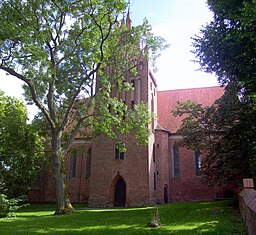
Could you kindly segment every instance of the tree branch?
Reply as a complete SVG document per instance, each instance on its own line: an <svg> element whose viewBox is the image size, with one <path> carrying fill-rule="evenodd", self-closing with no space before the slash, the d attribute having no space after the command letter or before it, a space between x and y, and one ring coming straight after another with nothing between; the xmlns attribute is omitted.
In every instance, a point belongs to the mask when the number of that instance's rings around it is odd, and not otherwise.
<svg viewBox="0 0 256 235"><path fill-rule="evenodd" d="M2 65L0 65L0 69L1 69L12 75L21 80L27 84L30 90L32 98L35 103L40 110L42 111L46 118L49 122L52 128L55 128L55 124L51 118L51 117L48 111L44 106L38 97L37 93L36 92L35 88L32 81L29 79L28 79L22 75L18 73L14 70L10 68L6 67Z"/></svg>

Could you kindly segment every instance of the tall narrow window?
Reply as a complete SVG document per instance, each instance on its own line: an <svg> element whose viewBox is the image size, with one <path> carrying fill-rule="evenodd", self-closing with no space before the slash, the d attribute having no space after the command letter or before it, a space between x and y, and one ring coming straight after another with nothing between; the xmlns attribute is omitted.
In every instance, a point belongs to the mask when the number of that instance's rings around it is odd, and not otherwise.
<svg viewBox="0 0 256 235"><path fill-rule="evenodd" d="M122 119L125 120L126 118L126 104L123 100L124 107L123 105L123 115Z"/></svg>
<svg viewBox="0 0 256 235"><path fill-rule="evenodd" d="M71 160L70 165L71 163L70 168L70 176L71 178L75 178L76 176L76 166L77 152L75 151L73 151L71 156Z"/></svg>
<svg viewBox="0 0 256 235"><path fill-rule="evenodd" d="M138 103L142 102L141 101L141 79L138 79L137 82L138 85L137 90Z"/></svg>
<svg viewBox="0 0 256 235"><path fill-rule="evenodd" d="M141 61L139 64L139 69L142 70L143 70L143 63Z"/></svg>
<svg viewBox="0 0 256 235"><path fill-rule="evenodd" d="M201 174L201 156L199 151L196 151L195 154L195 172L196 176L200 176Z"/></svg>
<svg viewBox="0 0 256 235"><path fill-rule="evenodd" d="M131 109L134 110L134 107L135 103L133 99L131 102Z"/></svg>
<svg viewBox="0 0 256 235"><path fill-rule="evenodd" d="M154 110L154 98L152 93L151 100L151 111L153 114ZM155 128L153 127L155 127L154 123L155 125L155 121L153 117L152 116L151 123L151 127L153 132Z"/></svg>
<svg viewBox="0 0 256 235"><path fill-rule="evenodd" d="M151 98L151 112L154 112L154 97L152 93Z"/></svg>
<svg viewBox="0 0 256 235"><path fill-rule="evenodd" d="M156 190L156 173L154 173L154 190Z"/></svg>
<svg viewBox="0 0 256 235"><path fill-rule="evenodd" d="M179 147L177 143L176 142L173 146L173 172L174 170L173 175L176 176L180 176L180 169L179 154Z"/></svg>
<svg viewBox="0 0 256 235"><path fill-rule="evenodd" d="M134 101L135 87L135 80L133 79L131 79L131 87L132 85L131 94L131 100Z"/></svg>
<svg viewBox="0 0 256 235"><path fill-rule="evenodd" d="M126 99L126 95L125 84L126 81L123 81L122 84L122 99L125 103Z"/></svg>
<svg viewBox="0 0 256 235"><path fill-rule="evenodd" d="M86 179L90 177L91 173L91 154L92 150L90 147L87 153L86 169Z"/></svg>
<svg viewBox="0 0 256 235"><path fill-rule="evenodd" d="M157 144L153 143L153 162L157 161L156 160L156 145Z"/></svg>
<svg viewBox="0 0 256 235"><path fill-rule="evenodd" d="M124 144L122 143L116 143L115 146L115 159L125 160L124 159L124 152L123 147L124 149Z"/></svg>

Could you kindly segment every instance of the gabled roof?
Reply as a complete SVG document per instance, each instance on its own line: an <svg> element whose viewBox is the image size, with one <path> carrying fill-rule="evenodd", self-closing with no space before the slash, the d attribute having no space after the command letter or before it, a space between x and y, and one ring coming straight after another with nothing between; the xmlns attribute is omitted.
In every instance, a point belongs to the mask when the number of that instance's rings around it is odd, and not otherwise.
<svg viewBox="0 0 256 235"><path fill-rule="evenodd" d="M170 131L164 128L159 124L158 123L155 130L158 131L162 131L166 132L170 134Z"/></svg>
<svg viewBox="0 0 256 235"><path fill-rule="evenodd" d="M190 100L197 103L202 104L205 106L210 106L216 100L222 96L224 92L224 88L222 87L216 86L214 87L196 88L161 91L157 91L157 109L158 123L162 128L171 132L176 132L181 124L183 117L174 117L171 112L174 110L177 105L177 101L186 102L184 101Z"/></svg>

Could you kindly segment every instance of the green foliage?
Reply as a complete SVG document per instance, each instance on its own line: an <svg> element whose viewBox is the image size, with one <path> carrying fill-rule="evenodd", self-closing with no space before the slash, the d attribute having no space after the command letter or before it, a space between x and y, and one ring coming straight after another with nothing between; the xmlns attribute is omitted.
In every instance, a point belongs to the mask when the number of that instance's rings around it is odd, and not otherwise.
<svg viewBox="0 0 256 235"><path fill-rule="evenodd" d="M15 212L19 209L25 206L27 206L23 204L24 205L19 204L24 200L21 198L14 198L8 199L6 195L2 194L0 194L0 218L11 217L12 217L16 216Z"/></svg>
<svg viewBox="0 0 256 235"><path fill-rule="evenodd" d="M256 52L255 42L256 44L256 33L255 29L256 17L256 2L249 0L243 1L241 0L231 1L208 0L209 8L214 12L214 20L208 25L201 30L201 35L196 37L193 44L195 53L202 70L216 74L221 84L226 84L229 82L237 82L243 92L252 98L256 92L256 70L255 72L256 64L255 56Z"/></svg>
<svg viewBox="0 0 256 235"><path fill-rule="evenodd" d="M116 106L120 114L125 108L121 100L110 99L110 92L117 83L119 91L123 86L123 81L127 76L136 75L137 63L142 59L150 59L153 65L161 50L167 47L163 38L153 35L151 27L145 19L142 25L129 28L124 21L119 25L119 14L125 10L126 4L124 0L105 1L101 0L93 1L33 1L4 0L1 6L0 11L1 17L4 21L0 30L0 68L13 75L25 82L25 90L28 101L32 101L38 106L48 123L51 130L56 130L61 133L69 125L73 127L73 131L65 134L66 142L62 147L66 153L77 131L83 127L85 137L95 136L92 126L96 115L100 115L100 119L104 119L106 126L103 122L103 133L112 132L110 123L112 118L120 122L120 115L93 112L99 109L103 110L110 105ZM104 98L100 97L105 95L105 103L99 107L94 107ZM90 96L92 101L86 102L76 102ZM112 73L106 73L106 67L114 69ZM126 81L124 89L130 89L129 81ZM96 90L96 77L98 78Z"/></svg>
<svg viewBox="0 0 256 235"><path fill-rule="evenodd" d="M35 103L48 123L52 147L52 156L55 163L54 171L56 182L62 190L56 192L63 201L56 204L61 205L66 203L63 182L65 172L60 163L70 147L75 137L79 134L85 138L90 138L98 134L107 133L112 137L117 135L116 131L126 132L130 130L143 131L137 135L140 142L145 142L147 138L148 118L141 119L145 114L145 109L138 108L132 116L133 121L129 121L130 127L123 120L124 113L128 110L121 99L115 99L110 95L114 88L121 90L131 88L130 81L122 82L131 76L136 76L137 67L141 59L150 60L154 66L155 59L159 56L161 50L167 47L164 39L153 35L151 28L146 19L141 26L131 27L123 21L119 24L121 13L126 11L127 4L125 0L66 1L36 0L27 1L19 0L3 0L0 5L0 17L2 21L0 32L0 69L25 82L24 88L27 101ZM108 112L109 106L113 106L114 112ZM138 111L144 111L141 115Z"/></svg>
<svg viewBox="0 0 256 235"><path fill-rule="evenodd" d="M225 94L210 107L203 107L190 101L183 103L179 103L176 110L174 111L174 115L179 116L186 115L179 130L180 133L184 135L184 139L182 140L182 144L196 151L204 152L206 156L202 162L202 171L203 181L210 185L222 185L229 184L240 185L242 182L242 178L252 177L256 177L255 166L255 121L256 114L255 110L249 107L246 101L240 100L237 94L236 87L229 84L225 91Z"/></svg>
<svg viewBox="0 0 256 235"><path fill-rule="evenodd" d="M0 146L0 180L1 184L0 186L1 192L5 192L10 197L15 197L26 194L34 180L39 168L40 161L43 155L43 150L42 139L38 134L31 124L27 124L27 112L24 104L15 98L5 96L3 92L0 92L0 139L1 137Z"/></svg>
<svg viewBox="0 0 256 235"><path fill-rule="evenodd" d="M241 169L248 168L248 175L256 175L255 167L256 165L256 144L255 140L256 134L255 124L256 90L256 61L255 57L256 53L256 27L256 4L255 0L229 0L225 1L215 0L208 0L208 4L211 10L214 14L214 19L209 24L202 28L200 36L195 37L193 45L195 49L194 52L201 67L201 69L207 72L216 74L220 84L227 86L235 86L233 95L230 97L233 103L228 99L223 98L222 103L216 113L220 116L215 118L214 122L218 131L225 132L222 145L220 140L217 148L220 148L222 153L231 156L225 160L231 170L234 165L234 170L231 175L235 175L242 172L234 164L240 165ZM232 156L240 156L238 163L232 161ZM220 171L219 173L223 174L224 178L228 177L229 172L224 172ZM226 162L221 160L217 165L222 165ZM239 103L237 96L241 99ZM212 168L220 168L216 166ZM209 169L211 164L208 164Z"/></svg>

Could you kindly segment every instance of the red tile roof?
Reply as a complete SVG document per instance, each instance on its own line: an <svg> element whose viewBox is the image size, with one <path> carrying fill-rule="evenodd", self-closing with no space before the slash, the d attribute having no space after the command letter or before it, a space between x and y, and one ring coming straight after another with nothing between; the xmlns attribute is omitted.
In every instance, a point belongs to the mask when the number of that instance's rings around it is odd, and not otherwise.
<svg viewBox="0 0 256 235"><path fill-rule="evenodd" d="M223 95L224 89L223 87L216 86L214 87L199 88L183 89L176 90L160 91L157 92L157 97L158 123L165 129L169 129L172 133L176 132L180 125L183 117L174 117L170 111L174 110L177 104L177 101L186 102L184 101L190 100L197 103L203 104L204 106L208 106Z"/></svg>

